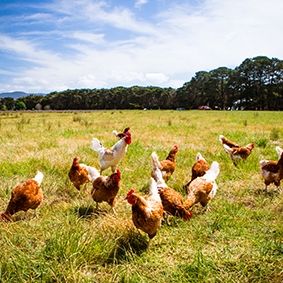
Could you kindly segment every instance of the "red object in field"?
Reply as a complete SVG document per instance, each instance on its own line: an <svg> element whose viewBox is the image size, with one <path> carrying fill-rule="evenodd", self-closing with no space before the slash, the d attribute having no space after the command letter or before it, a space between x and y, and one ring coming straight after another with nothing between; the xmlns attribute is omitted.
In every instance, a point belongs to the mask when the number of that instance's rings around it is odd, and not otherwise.
<svg viewBox="0 0 283 283"><path fill-rule="evenodd" d="M201 106L200 105L199 110L213 110L208 106Z"/></svg>

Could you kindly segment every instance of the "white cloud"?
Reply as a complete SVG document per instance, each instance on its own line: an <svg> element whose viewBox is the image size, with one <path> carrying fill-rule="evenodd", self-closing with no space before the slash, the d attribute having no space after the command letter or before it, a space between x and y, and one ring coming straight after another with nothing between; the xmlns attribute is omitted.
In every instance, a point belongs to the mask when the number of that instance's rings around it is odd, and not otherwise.
<svg viewBox="0 0 283 283"><path fill-rule="evenodd" d="M104 44L105 42L104 38L104 34L95 34L83 32L80 32L78 31L73 33L73 37L80 40L87 41L91 43L98 44Z"/></svg>
<svg viewBox="0 0 283 283"><path fill-rule="evenodd" d="M148 2L148 0L139 0L135 2L135 8L140 8L140 7Z"/></svg>
<svg viewBox="0 0 283 283"><path fill-rule="evenodd" d="M234 68L246 58L261 55L272 57L283 58L283 40L280 36L283 25L281 13L283 6L283 2L274 0L244 0L235 1L217 0L206 0L196 7L187 5L173 5L168 9L160 12L152 19L139 19L130 9L118 5L114 7L103 1L95 2L89 0L71 1L66 0L51 8L61 15L58 19L63 26L59 29L46 32L44 39L48 44L45 46L36 30L31 40L32 32L20 34L16 37L9 35L0 35L0 50L13 55L13 59L18 59L34 63L34 67L14 68L14 80L0 84L1 91L10 91L11 86L16 90L22 90L28 92L44 92L59 91L69 88L108 88L117 86L148 85L180 87L198 71L203 70L210 70L223 66ZM65 50L53 49L57 42L52 40L48 42L48 36L56 34L63 40L59 42ZM8 71L0 70L8 76L11 72L11 65ZM136 5L146 3L146 1L136 1ZM143 8L150 5L149 1ZM40 18L36 15L33 19Z"/></svg>
<svg viewBox="0 0 283 283"><path fill-rule="evenodd" d="M162 73L146 73L145 76L145 81L150 83L151 84L155 84L159 85L163 84L163 83L168 81L168 77L166 76Z"/></svg>

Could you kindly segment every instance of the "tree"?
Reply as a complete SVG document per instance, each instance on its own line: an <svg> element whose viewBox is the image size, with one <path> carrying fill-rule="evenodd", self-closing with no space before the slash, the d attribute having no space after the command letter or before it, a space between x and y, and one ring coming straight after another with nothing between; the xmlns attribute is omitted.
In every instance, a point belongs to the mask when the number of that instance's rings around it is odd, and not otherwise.
<svg viewBox="0 0 283 283"><path fill-rule="evenodd" d="M1 99L1 103L4 104L8 111L9 110L13 110L14 108L15 102L14 98L8 97L3 98Z"/></svg>
<svg viewBox="0 0 283 283"><path fill-rule="evenodd" d="M15 109L18 110L26 110L27 109L25 103L21 101L17 101L19 102L16 102Z"/></svg>

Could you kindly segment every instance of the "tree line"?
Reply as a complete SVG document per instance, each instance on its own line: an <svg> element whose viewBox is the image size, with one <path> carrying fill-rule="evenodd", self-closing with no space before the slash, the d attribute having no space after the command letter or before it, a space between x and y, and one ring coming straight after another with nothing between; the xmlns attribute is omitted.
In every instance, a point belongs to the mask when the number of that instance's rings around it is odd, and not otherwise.
<svg viewBox="0 0 283 283"><path fill-rule="evenodd" d="M270 110L283 110L283 61L276 58L270 58L263 56L260 56L249 59L245 59L239 66L234 69L230 69L226 67L221 67L208 72L204 71L197 72L193 78L178 89L156 87L152 86L146 87L135 86L129 87L117 87L109 89L83 89L67 90L60 92L52 92L46 95L31 95L19 98L15 100L12 98L2 98L0 101L0 109L5 110L18 110L22 109L37 110L90 110L113 109L174 109L178 108L191 109L198 109L199 106L206 105L214 109Z"/></svg>

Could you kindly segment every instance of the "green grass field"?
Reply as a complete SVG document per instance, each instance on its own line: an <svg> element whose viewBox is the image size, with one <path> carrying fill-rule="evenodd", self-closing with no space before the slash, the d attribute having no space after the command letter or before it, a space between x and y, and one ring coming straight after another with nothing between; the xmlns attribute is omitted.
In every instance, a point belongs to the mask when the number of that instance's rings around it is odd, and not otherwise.
<svg viewBox="0 0 283 283"><path fill-rule="evenodd" d="M0 221L0 282L231 282L283 282L283 187L281 195L272 184L267 194L262 193L265 186L260 173L259 160L278 160L276 145L283 147L283 112L169 111L99 111L88 113L0 113L0 209L3 213L10 198L11 189L33 177L39 169L44 175L42 185L44 200L38 211L39 219L32 219L33 211L29 211L26 221L23 212L16 213L13 224ZM149 191L152 152L156 151L162 161L175 144L180 148L176 156L176 170L167 184L186 197L181 186L190 180L191 168L199 151L209 164L217 160L220 165L220 173L216 181L219 187L215 198L210 201L211 212L202 213L199 204L191 209L194 215L189 223L175 217L170 219L171 226L163 225L151 243L150 249L146 251L148 236L134 227L131 218L131 206L123 199L131 188L145 197ZM80 197L68 178L68 172L75 156L83 163L99 168L98 154L90 149L92 137L96 137L106 146L113 146L117 140L111 130L121 131L127 126L131 126L132 141L126 156L119 165L121 180L116 206L118 217L114 217L109 205L103 202L98 212L89 193L91 185L88 185L88 192ZM220 134L242 145L255 141L255 148L247 160L235 167L224 152L218 138ZM109 169L102 173L109 176Z"/></svg>

